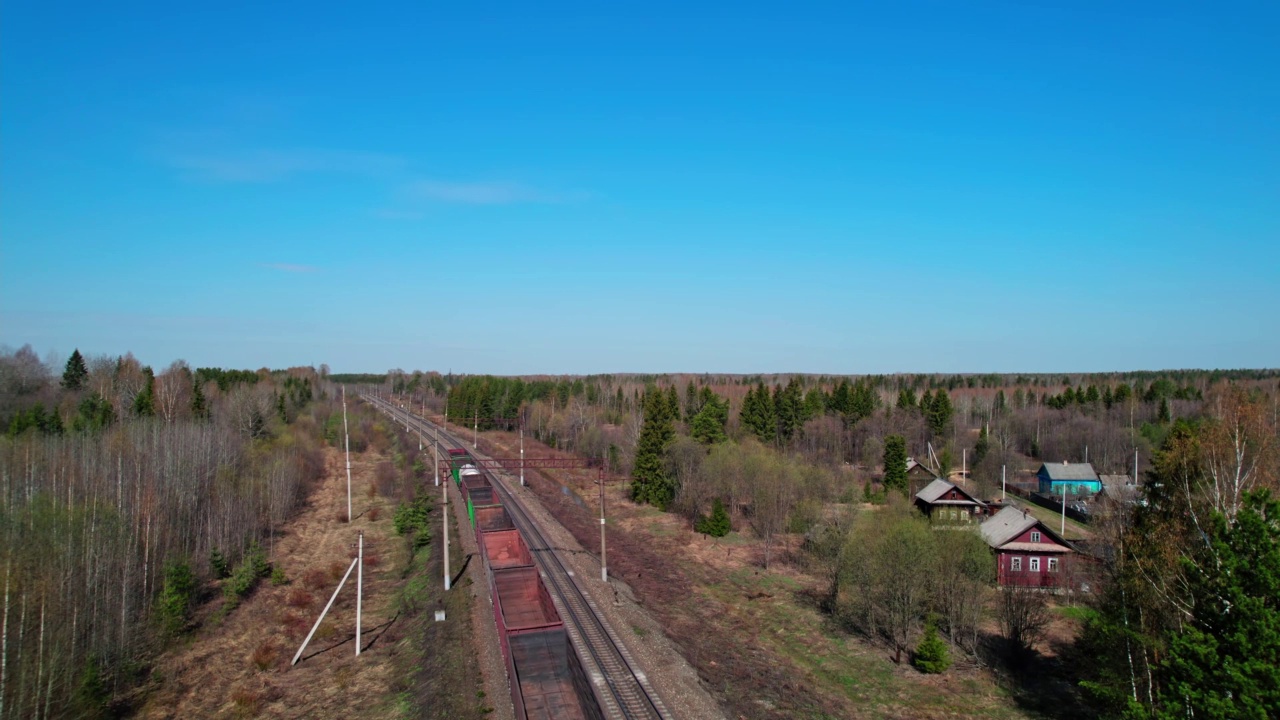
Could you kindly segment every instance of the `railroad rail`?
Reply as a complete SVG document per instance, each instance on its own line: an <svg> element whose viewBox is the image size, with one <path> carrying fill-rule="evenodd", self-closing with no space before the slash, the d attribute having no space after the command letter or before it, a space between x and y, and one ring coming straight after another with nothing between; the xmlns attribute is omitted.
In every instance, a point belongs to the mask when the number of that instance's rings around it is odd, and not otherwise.
<svg viewBox="0 0 1280 720"><path fill-rule="evenodd" d="M668 720L672 717L623 643L590 597L520 501L497 476L510 468L509 462L484 457L475 450L468 450L484 473L492 470L493 487L500 496L514 524L525 537L584 669L595 686L595 693L605 717L632 720ZM465 444L448 431L429 421L380 398L365 396L367 400L399 421L424 433L438 432L441 443L451 447L464 448ZM536 460L524 460L525 467L533 467Z"/></svg>

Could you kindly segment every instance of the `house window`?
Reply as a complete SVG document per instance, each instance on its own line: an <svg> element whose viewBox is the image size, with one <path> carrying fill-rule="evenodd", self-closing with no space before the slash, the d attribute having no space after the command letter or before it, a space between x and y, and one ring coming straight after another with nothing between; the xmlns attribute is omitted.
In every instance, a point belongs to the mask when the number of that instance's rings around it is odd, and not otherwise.
<svg viewBox="0 0 1280 720"><path fill-rule="evenodd" d="M1020 572L1022 568L1022 557L1015 556L1010 558L1010 570L1013 572Z"/></svg>
<svg viewBox="0 0 1280 720"><path fill-rule="evenodd" d="M1040 568L1040 557L1031 557L1029 560L1029 570L1032 572L1039 572Z"/></svg>
<svg viewBox="0 0 1280 720"><path fill-rule="evenodd" d="M950 519L953 521L957 520L958 518L957 510L951 508L950 513Z"/></svg>
<svg viewBox="0 0 1280 720"><path fill-rule="evenodd" d="M1030 542L1037 543L1041 542L1041 533L1036 531L1032 531L1030 535Z"/></svg>
<svg viewBox="0 0 1280 720"><path fill-rule="evenodd" d="M1059 564L1059 560L1056 558L1048 558L1048 570L1050 573L1054 573L1058 572Z"/></svg>

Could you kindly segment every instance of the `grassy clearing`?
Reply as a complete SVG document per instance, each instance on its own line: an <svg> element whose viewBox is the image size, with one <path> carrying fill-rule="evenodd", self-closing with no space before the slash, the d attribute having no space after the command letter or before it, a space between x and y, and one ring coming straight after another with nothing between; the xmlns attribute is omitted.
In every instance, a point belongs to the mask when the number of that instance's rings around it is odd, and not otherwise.
<svg viewBox="0 0 1280 720"><path fill-rule="evenodd" d="M1020 718L1027 716L1012 705L1011 700L976 669L955 669L941 676L925 677L906 665L896 666L888 659L888 653L832 627L831 622L804 598L805 584L791 577L746 568L723 575L721 581L708 583L698 590L702 600L719 606L731 625L752 629L754 645L788 663L797 683L821 694L834 696L849 708L847 717L890 718L932 718L955 717ZM815 711L805 717L836 717Z"/></svg>

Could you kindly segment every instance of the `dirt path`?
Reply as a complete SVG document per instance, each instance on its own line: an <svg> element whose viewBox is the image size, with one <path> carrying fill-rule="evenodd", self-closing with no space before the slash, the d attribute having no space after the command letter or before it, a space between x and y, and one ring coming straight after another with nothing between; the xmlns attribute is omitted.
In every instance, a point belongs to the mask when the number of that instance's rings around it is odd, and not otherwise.
<svg viewBox="0 0 1280 720"><path fill-rule="evenodd" d="M371 452L352 457L354 523L340 522L346 510L346 477L341 455L331 447L326 450L326 477L271 549L270 560L288 578L288 585L275 586L268 578L236 609L219 619L220 594L210 599L197 613L201 626L184 646L167 652L156 664L159 684L138 716L147 718L252 717L292 718L325 717L385 718L397 714L391 689L397 652L405 651L403 622L396 623L396 596L408 556L406 542L393 534L393 502L372 494L373 467L381 458ZM356 572L352 575L297 666L290 667L291 658L353 558L358 531L364 531L365 549L362 656L354 657L355 591Z"/></svg>

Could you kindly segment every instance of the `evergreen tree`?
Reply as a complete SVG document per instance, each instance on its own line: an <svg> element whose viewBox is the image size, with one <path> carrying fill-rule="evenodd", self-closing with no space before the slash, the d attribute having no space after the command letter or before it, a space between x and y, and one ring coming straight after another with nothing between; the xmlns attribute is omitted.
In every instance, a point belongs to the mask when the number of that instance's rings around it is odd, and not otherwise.
<svg viewBox="0 0 1280 720"><path fill-rule="evenodd" d="M1158 421L1162 424L1167 424L1171 422L1171 413L1167 398L1161 398L1158 414Z"/></svg>
<svg viewBox="0 0 1280 720"><path fill-rule="evenodd" d="M637 445L632 477L631 496L637 502L651 504L663 509L674 499L675 493L674 481L667 474L664 461L664 454L667 446L675 436L673 416L670 410L666 394L657 388L652 388L644 397L644 418Z"/></svg>
<svg viewBox="0 0 1280 720"><path fill-rule="evenodd" d="M851 400L851 389L847 379L842 379L833 390L829 403L829 408L842 416L850 416L852 407Z"/></svg>
<svg viewBox="0 0 1280 720"><path fill-rule="evenodd" d="M1233 524L1220 514L1214 516L1207 545L1200 544L1195 555L1182 561L1191 583L1192 617L1181 633L1173 634L1163 666L1168 676L1167 699L1161 718L1273 718L1280 709L1280 503L1263 490L1249 495Z"/></svg>
<svg viewBox="0 0 1280 720"><path fill-rule="evenodd" d="M798 381L793 377L785 388L776 385L774 389L773 401L777 427L778 438L784 442L792 439L797 433L803 422L803 398Z"/></svg>
<svg viewBox="0 0 1280 720"><path fill-rule="evenodd" d="M690 420L690 435L701 443L709 445L727 440L725 429L728 418L728 402L713 395L713 399L707 401L701 404L701 410Z"/></svg>
<svg viewBox="0 0 1280 720"><path fill-rule="evenodd" d="M814 387L809 390L804 397L802 412L802 423L814 418L822 416L826 412L828 404L828 398L825 392L819 387Z"/></svg>
<svg viewBox="0 0 1280 720"><path fill-rule="evenodd" d="M953 408L946 390L940 388L930 402L926 411L926 418L933 433L938 436L943 433L953 414Z"/></svg>
<svg viewBox="0 0 1280 720"><path fill-rule="evenodd" d="M890 435L885 438L883 454L884 474L883 483L886 489L897 489L905 495L908 489L906 465L907 461L905 439L900 435Z"/></svg>
<svg viewBox="0 0 1280 720"><path fill-rule="evenodd" d="M674 421L679 421L682 417L679 394L674 384L667 388L666 400L667 412L669 418Z"/></svg>
<svg viewBox="0 0 1280 720"><path fill-rule="evenodd" d="M773 441L776 436L776 424L773 401L763 382L759 382L753 392L749 391L746 397L740 417L742 424L754 434L763 442L768 443Z"/></svg>
<svg viewBox="0 0 1280 720"><path fill-rule="evenodd" d="M133 406L133 411L136 416L141 417L154 417L155 413L154 378L154 374L150 367L144 367L143 372L146 377L146 383L142 391L135 396Z"/></svg>
<svg viewBox="0 0 1280 720"><path fill-rule="evenodd" d="M108 426L114 421L115 415L111 404L95 392L90 394L82 400L78 408L78 415L73 419L72 428L76 431L98 431Z"/></svg>
<svg viewBox="0 0 1280 720"><path fill-rule="evenodd" d="M850 398L848 415L851 423L855 423L872 415L878 407L880 401L879 396L872 388L868 382L859 381L853 388Z"/></svg>
<svg viewBox="0 0 1280 720"><path fill-rule="evenodd" d="M203 392L198 374L193 380L192 390L191 409L192 415L194 419L201 420L209 418L209 410L207 400Z"/></svg>
<svg viewBox="0 0 1280 720"><path fill-rule="evenodd" d="M71 356L67 361L62 379L62 387L72 391L79 390L83 385L88 375L88 371L84 360L77 347L73 352Z"/></svg>
<svg viewBox="0 0 1280 720"><path fill-rule="evenodd" d="M692 380L690 380L686 386L685 395L685 404L683 417L686 423L691 423L694 416L698 414L702 408L702 398L699 394Z"/></svg>
<svg viewBox="0 0 1280 720"><path fill-rule="evenodd" d="M930 617L926 624L925 634L915 651L912 663L920 671L927 674L935 674L944 672L950 665L951 661L946 644L939 636L936 626L936 618Z"/></svg>
<svg viewBox="0 0 1280 720"><path fill-rule="evenodd" d="M897 409L913 409L917 407L916 397L913 389L909 388L901 388L899 392L897 403Z"/></svg>
<svg viewBox="0 0 1280 720"><path fill-rule="evenodd" d="M704 534L719 538L728 534L731 530L731 523L727 511L718 497L714 502L712 511L710 515L699 519L695 526L695 531Z"/></svg>

